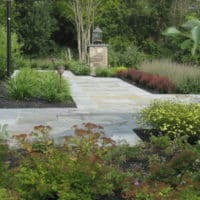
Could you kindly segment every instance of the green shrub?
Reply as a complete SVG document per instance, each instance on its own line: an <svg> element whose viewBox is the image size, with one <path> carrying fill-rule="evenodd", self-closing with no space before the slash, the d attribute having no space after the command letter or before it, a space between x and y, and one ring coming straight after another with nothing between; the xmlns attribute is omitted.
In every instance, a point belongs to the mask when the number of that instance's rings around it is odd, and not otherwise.
<svg viewBox="0 0 200 200"><path fill-rule="evenodd" d="M53 73L44 73L40 74L40 85L38 93L40 97L50 102L65 102L70 100L70 92L68 83L64 80L62 78L61 85L61 89L60 86L60 78L56 73L52 72Z"/></svg>
<svg viewBox="0 0 200 200"><path fill-rule="evenodd" d="M98 126L89 123L85 124L85 128L75 128L76 137L67 137L65 144L62 148L56 148L53 141L48 136L48 128L41 126L35 127L34 134L39 136L35 138L35 143L31 144L24 141L23 145L30 153L24 158L20 167L18 168L15 181L16 189L20 194L22 198L29 200L48 199L60 199L73 200L77 199L84 200L92 200L102 195L112 195L114 190L118 188L120 183L123 179L123 173L118 173L118 169L103 162L104 155L113 147L112 141L105 137L103 133L98 132ZM42 140L38 138L42 134ZM93 133L95 129L97 132ZM40 147L38 150L38 143Z"/></svg>
<svg viewBox="0 0 200 200"><path fill-rule="evenodd" d="M20 71L16 76L8 81L7 86L8 92L10 96L11 97L17 100L28 100L31 98L36 98L45 100L49 102L62 102L69 101L70 97L70 93L68 83L63 79L62 78L61 87L60 89L60 79L57 73L53 72L41 72L31 69L25 68Z"/></svg>
<svg viewBox="0 0 200 200"><path fill-rule="evenodd" d="M90 75L91 70L89 66L87 64L78 62L79 61L70 61L68 64L69 71L70 69L74 74L79 75Z"/></svg>
<svg viewBox="0 0 200 200"><path fill-rule="evenodd" d="M114 77L118 75L118 73L123 72L121 71L126 71L127 69L127 68L123 66L119 66L119 67L103 68L96 68L96 71L95 72L97 77Z"/></svg>
<svg viewBox="0 0 200 200"><path fill-rule="evenodd" d="M200 164L199 160L200 152L200 144L192 145L186 142L185 137L178 137L173 140L167 136L152 137L150 142L146 143L141 143L134 146L130 146L126 144L117 145L112 139L106 137L101 126L90 123L86 123L81 127L73 126L75 134L75 136L65 136L64 143L60 146L56 145L49 134L51 127L39 125L35 127L31 134L14 135L18 143L20 150L17 155L19 160L15 163L13 159L15 166L8 167L8 163L3 163L4 159L1 158L8 158L7 154L3 154L0 150L0 165L5 167L0 169L0 175L1 179L0 186L0 199L11 200L23 199L30 200L50 199L55 200L74 200L78 199L83 200L118 199L135 200L153 199L166 200L170 199L198 200L200 193L199 189L200 183ZM18 156L21 151L22 155Z"/></svg>
<svg viewBox="0 0 200 200"><path fill-rule="evenodd" d="M177 103L166 101L163 102L155 101L148 107L141 111L139 115L141 123L152 126L154 128L160 130L173 137L180 135L194 136L200 139L200 132L199 128L200 120L200 104L187 104Z"/></svg>
<svg viewBox="0 0 200 200"><path fill-rule="evenodd" d="M193 57L191 54L191 50L189 49L182 49L180 50L176 50L176 52L171 56L172 58L172 60L176 61L176 62L189 65L193 65L198 67L200 64L200 59L199 52L200 52L198 49L197 52Z"/></svg>
<svg viewBox="0 0 200 200"><path fill-rule="evenodd" d="M96 72L96 76L99 77L111 77L115 76L115 72L114 72L113 68L104 68L100 67L102 68L97 68L95 72Z"/></svg>
<svg viewBox="0 0 200 200"><path fill-rule="evenodd" d="M49 55L49 54L54 48L54 43L52 40L52 35L56 29L56 20L54 16L52 14L53 10L52 3L49 1L46 0L42 1L26 1L15 4L16 8L15 9L19 11L15 19L17 23L17 32L19 36L19 39L24 42L23 50L24 54L34 56L40 56Z"/></svg>
<svg viewBox="0 0 200 200"><path fill-rule="evenodd" d="M127 67L136 68L141 64L144 59L144 54L138 51L138 49L135 45L129 44L125 47L124 46L120 47L119 45L114 44L112 47L112 44L109 48L109 56L108 54L109 64L112 66L123 66Z"/></svg>
<svg viewBox="0 0 200 200"><path fill-rule="evenodd" d="M142 44L142 49L146 54L150 55L151 58L156 58L157 60L160 56L161 58L162 49L160 44L155 42L152 38L147 38L149 39L144 40Z"/></svg>
<svg viewBox="0 0 200 200"><path fill-rule="evenodd" d="M16 196L15 195L17 194L12 194L12 192L5 188L0 188L0 199L5 200L18 200L20 199Z"/></svg>

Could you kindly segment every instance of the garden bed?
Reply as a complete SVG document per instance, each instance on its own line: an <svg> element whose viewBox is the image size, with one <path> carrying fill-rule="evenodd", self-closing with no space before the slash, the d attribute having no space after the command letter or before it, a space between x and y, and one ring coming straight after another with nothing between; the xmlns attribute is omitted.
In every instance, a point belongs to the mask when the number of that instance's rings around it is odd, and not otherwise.
<svg viewBox="0 0 200 200"><path fill-rule="evenodd" d="M71 107L76 108L76 105L71 96L67 102L49 102L41 98L28 98L25 100L16 100L9 97L5 86L6 82L2 81L0 81L0 108L62 108Z"/></svg>
<svg viewBox="0 0 200 200"><path fill-rule="evenodd" d="M157 90L151 89L144 86L140 85L133 81L127 78L121 78L119 77L121 80L129 84L141 89L151 93L154 94L161 94L161 92ZM174 94L176 93L172 93L170 94Z"/></svg>
<svg viewBox="0 0 200 200"><path fill-rule="evenodd" d="M145 142L150 142L151 140L151 136L162 137L160 136L164 136L167 135L163 132L159 130L155 129L151 129L135 128L137 129L133 129L133 130L140 139ZM197 143L199 139L198 136L192 136L188 137L188 142L189 144L193 145Z"/></svg>
<svg viewBox="0 0 200 200"><path fill-rule="evenodd" d="M159 200L174 199L198 199L199 195L199 145L191 145L178 137L173 141L166 137L152 137L149 143L145 142L134 146L129 146L125 144L118 145L111 139L106 137L103 131L103 127L91 123L87 123L79 127L74 125L74 130L75 136L66 136L64 146L57 146L49 136L50 126L34 126L34 131L30 134L24 134L18 135L14 138L21 148L17 151L9 150L5 142L0 137L0 162L2 183L0 187L0 199L10 199L17 200L22 199L33 200L46 199L57 200L62 198L67 199L122 200L133 200L154 199L161 199Z"/></svg>
<svg viewBox="0 0 200 200"><path fill-rule="evenodd" d="M128 70L123 70L118 72L117 75L120 78L129 82L130 83L140 87L143 89L148 90L148 89L152 92L153 90L153 93L174 93L178 92L176 87L167 77L161 76L156 75L144 72L139 70L133 69L126 69Z"/></svg>

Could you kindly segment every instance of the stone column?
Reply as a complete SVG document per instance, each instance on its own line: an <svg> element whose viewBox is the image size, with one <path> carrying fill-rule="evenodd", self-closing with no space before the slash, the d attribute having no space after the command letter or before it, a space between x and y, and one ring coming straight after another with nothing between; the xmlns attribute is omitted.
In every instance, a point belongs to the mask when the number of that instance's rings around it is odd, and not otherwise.
<svg viewBox="0 0 200 200"><path fill-rule="evenodd" d="M91 69L93 73L91 74L94 74L95 70L95 69L100 67L104 68L108 66L108 50L107 45L103 44L91 44L93 45L89 45L89 62Z"/></svg>

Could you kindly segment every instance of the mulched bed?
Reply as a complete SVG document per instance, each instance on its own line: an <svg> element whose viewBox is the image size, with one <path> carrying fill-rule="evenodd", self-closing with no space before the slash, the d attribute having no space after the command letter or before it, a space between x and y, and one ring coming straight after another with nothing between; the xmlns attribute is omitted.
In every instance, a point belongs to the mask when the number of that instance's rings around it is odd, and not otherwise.
<svg viewBox="0 0 200 200"><path fill-rule="evenodd" d="M141 140L146 142L150 142L150 139L152 135L155 136L162 136L165 134L160 131L155 129L146 129L138 128L133 130L136 134Z"/></svg>
<svg viewBox="0 0 200 200"><path fill-rule="evenodd" d="M133 129L133 130L136 134L141 140L146 142L150 142L150 139L152 135L155 136L163 136L166 134L156 129L148 129L136 128L138 129ZM198 142L199 138L199 136L190 136L188 139L188 143L190 143L192 145L196 144ZM172 139L173 141L173 138Z"/></svg>
<svg viewBox="0 0 200 200"><path fill-rule="evenodd" d="M7 92L5 86L5 82L1 81L0 82L0 108L64 108L69 107L76 108L76 105L72 98L71 99L69 102L65 103L56 102L54 103L50 103L44 100L38 98L31 99L24 101L19 101L11 99L8 97Z"/></svg>

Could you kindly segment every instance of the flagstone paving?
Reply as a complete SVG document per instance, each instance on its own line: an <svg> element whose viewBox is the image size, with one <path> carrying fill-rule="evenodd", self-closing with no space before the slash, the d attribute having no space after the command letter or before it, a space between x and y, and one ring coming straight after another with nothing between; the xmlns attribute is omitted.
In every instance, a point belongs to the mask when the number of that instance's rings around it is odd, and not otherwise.
<svg viewBox="0 0 200 200"><path fill-rule="evenodd" d="M138 143L139 139L132 129L138 127L135 117L137 112L146 106L155 99L172 99L177 101L192 102L200 102L200 95L164 95L152 94L129 84L117 78L99 78L88 76L76 76L66 70L63 76L69 81L71 88L72 96L77 105L77 108L62 108L28 109L0 109L0 124L8 124L12 134L30 133L35 125L50 125L53 129L51 134L58 142L61 141L64 136L73 134L72 126L75 124L81 126L82 123L92 122L103 126L106 135L118 141L125 140L131 144Z"/></svg>

